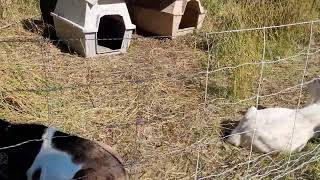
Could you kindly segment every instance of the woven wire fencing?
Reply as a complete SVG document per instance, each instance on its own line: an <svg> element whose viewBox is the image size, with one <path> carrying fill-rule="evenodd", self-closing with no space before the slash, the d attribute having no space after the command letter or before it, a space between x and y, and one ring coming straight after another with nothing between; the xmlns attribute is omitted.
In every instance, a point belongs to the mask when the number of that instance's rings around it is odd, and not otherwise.
<svg viewBox="0 0 320 180"><path fill-rule="evenodd" d="M41 123L50 126L54 126L64 131L94 140L105 142L115 148L125 160L125 165L133 179L227 179L234 178L255 179L270 178L274 179L287 178L316 178L319 156L319 146L317 142L311 142L302 152L289 154L264 154L253 152L252 146L250 149L235 147L223 141L230 136L224 133L229 131L249 107L263 105L270 107L278 106L298 109L308 102L304 88L319 72L318 48L314 38L320 21L310 21L283 25L197 34L171 40L166 37L148 37L134 36L129 50L126 54L85 59L77 55L68 45L68 41L81 41L74 39L64 41L45 39L33 32L26 33L22 35L9 35L0 37L0 101L0 116L15 122ZM245 62L235 62L226 66L219 54L219 41L230 41L237 35L257 33L261 43L256 48L260 58ZM306 42L286 57L275 57L271 55L269 43L272 38L268 35L282 28L306 28L305 35ZM248 91L242 98L232 96L232 86L237 83L250 88L241 91ZM40 140L32 140L12 146L0 148L0 150L17 147L26 143ZM239 57L247 55L244 52ZM3 31L11 30L6 27Z"/></svg>

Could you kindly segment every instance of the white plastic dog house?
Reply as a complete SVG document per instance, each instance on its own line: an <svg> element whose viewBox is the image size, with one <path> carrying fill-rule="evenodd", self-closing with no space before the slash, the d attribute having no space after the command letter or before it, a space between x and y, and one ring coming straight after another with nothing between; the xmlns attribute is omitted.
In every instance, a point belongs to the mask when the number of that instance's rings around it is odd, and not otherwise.
<svg viewBox="0 0 320 180"><path fill-rule="evenodd" d="M57 37L61 39L77 52L86 57L93 57L99 55L125 53L130 43L135 26L132 24L126 4L123 0L58 0L55 10L50 14L53 16Z"/></svg>
<svg viewBox="0 0 320 180"><path fill-rule="evenodd" d="M157 35L170 36L179 36L187 34L192 32L196 29L201 29L205 16L205 11L201 4L200 0L129 0L132 7L131 11L133 20L137 27L143 31Z"/></svg>

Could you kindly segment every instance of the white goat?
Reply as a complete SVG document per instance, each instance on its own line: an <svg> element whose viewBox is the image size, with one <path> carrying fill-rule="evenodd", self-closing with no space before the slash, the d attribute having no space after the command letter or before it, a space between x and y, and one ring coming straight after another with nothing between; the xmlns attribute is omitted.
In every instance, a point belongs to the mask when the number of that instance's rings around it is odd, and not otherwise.
<svg viewBox="0 0 320 180"><path fill-rule="evenodd" d="M266 153L277 152L290 152L301 151L307 143L309 139L315 136L315 131L320 125L320 77L309 84L308 89L312 95L313 100L311 104L301 109L273 108L269 108L258 110L254 107L249 108L245 116L240 122L238 126L232 131L230 136L226 141L236 146L248 147L250 148L252 143L253 150ZM253 135L254 137L252 142Z"/></svg>

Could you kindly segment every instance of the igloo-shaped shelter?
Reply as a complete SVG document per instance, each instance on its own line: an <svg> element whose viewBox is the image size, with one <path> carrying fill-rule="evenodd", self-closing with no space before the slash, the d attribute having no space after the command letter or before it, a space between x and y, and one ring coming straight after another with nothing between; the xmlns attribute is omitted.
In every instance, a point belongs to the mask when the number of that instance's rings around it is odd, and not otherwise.
<svg viewBox="0 0 320 180"><path fill-rule="evenodd" d="M126 4L123 0L58 0L55 9L51 14L53 16L57 37L63 41L77 52L86 57L92 57L105 54L114 54L125 53L130 43L135 26L131 21Z"/></svg>
<svg viewBox="0 0 320 180"><path fill-rule="evenodd" d="M196 29L201 29L205 16L205 10L201 4L200 0L128 0L132 6L131 7L132 18L137 27L143 31L157 35L168 36L174 37L184 35L192 32Z"/></svg>

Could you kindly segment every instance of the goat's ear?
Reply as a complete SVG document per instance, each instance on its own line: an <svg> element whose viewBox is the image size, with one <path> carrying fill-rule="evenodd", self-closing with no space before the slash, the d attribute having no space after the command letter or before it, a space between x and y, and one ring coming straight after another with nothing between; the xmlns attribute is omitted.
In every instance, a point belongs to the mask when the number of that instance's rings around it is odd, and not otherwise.
<svg viewBox="0 0 320 180"><path fill-rule="evenodd" d="M248 119L255 118L256 117L256 113L257 111L256 107L253 106L249 108L245 115L245 118Z"/></svg>
<svg viewBox="0 0 320 180"><path fill-rule="evenodd" d="M317 84L320 84L320 76L317 76L315 80L313 81Z"/></svg>

